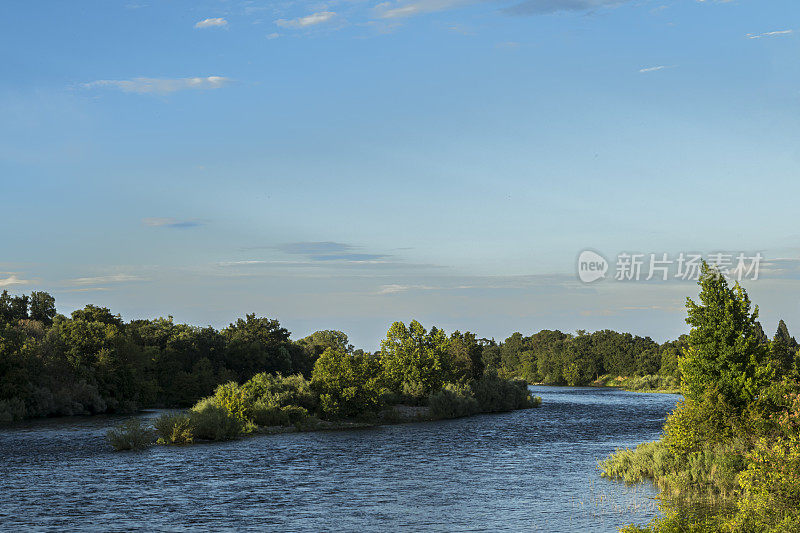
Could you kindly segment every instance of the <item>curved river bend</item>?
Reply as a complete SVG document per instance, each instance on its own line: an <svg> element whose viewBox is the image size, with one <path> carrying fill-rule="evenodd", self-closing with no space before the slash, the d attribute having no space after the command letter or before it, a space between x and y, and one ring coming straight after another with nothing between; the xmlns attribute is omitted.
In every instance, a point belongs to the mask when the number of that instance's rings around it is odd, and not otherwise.
<svg viewBox="0 0 800 533"><path fill-rule="evenodd" d="M531 387L543 400L542 408L454 420L389 426L353 431L305 433L255 437L233 442L182 447L154 447L142 452L113 453L102 437L108 428L120 422L120 417L83 417L36 421L0 430L0 529L52 531L194 531L198 530L321 531L616 531L622 524L645 522L657 514L654 489L647 484L628 487L599 477L596 462L617 448L657 438L665 417L680 397L673 395L631 393L612 389Z"/></svg>

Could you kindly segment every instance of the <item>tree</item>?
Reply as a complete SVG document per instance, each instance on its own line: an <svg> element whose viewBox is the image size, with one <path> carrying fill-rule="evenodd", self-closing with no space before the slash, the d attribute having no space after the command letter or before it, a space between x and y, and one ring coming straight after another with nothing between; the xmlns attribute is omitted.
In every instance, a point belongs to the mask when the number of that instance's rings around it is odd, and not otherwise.
<svg viewBox="0 0 800 533"><path fill-rule="evenodd" d="M335 417L351 417L362 416L367 413L377 413L381 405L380 398L382 370L380 361L374 356L361 353L349 353L327 348L315 363L312 373L311 387L319 394L321 410L328 415Z"/></svg>
<svg viewBox="0 0 800 533"><path fill-rule="evenodd" d="M466 381L470 379L477 379L483 374L482 347L478 344L475 334L468 332L463 333L456 331L451 334L448 345L447 352L447 360L448 372L452 381Z"/></svg>
<svg viewBox="0 0 800 533"><path fill-rule="evenodd" d="M782 319L781 319L774 337L773 341L782 343L786 345L791 348L797 348L798 344L796 340L791 336L785 323Z"/></svg>
<svg viewBox="0 0 800 533"><path fill-rule="evenodd" d="M10 316L11 320L20 320L29 318L28 312L29 298L27 295L21 295L19 296L15 296L11 298L10 309Z"/></svg>
<svg viewBox="0 0 800 533"><path fill-rule="evenodd" d="M245 318L229 325L222 333L226 340L226 366L238 373L240 381L245 381L258 372L280 372L286 374L293 373L289 339L290 333L285 328L281 327L277 320L265 318L256 318L255 314L248 314Z"/></svg>
<svg viewBox="0 0 800 533"><path fill-rule="evenodd" d="M417 398L427 397L430 393L438 390L446 380L443 363L447 350L447 339L444 332L434 327L428 333L419 322L413 320L407 328L402 322L395 322L388 331L386 339L382 341L380 359L383 366L389 387L396 391Z"/></svg>
<svg viewBox="0 0 800 533"><path fill-rule="evenodd" d="M788 374L793 368L795 357L798 352L798 346L797 342L790 334L784 321L780 320L777 330L773 339L769 344L769 349L770 359L773 363L779 375L784 376Z"/></svg>
<svg viewBox="0 0 800 533"><path fill-rule="evenodd" d="M31 293L30 304L30 317L31 319L40 321L48 325L51 324L56 313L55 302L55 298L46 292L37 292L35 291Z"/></svg>
<svg viewBox="0 0 800 533"><path fill-rule="evenodd" d="M297 341L298 344L311 347L319 351L319 356L325 349L329 348L346 352L352 352L354 348L349 342L348 337L345 333L337 330L323 330L317 331L306 337Z"/></svg>
<svg viewBox="0 0 800 533"><path fill-rule="evenodd" d="M737 282L732 289L723 276L716 270L704 263L701 270L699 304L687 298L688 316L686 320L692 327L688 340L688 345L679 361L682 378L682 391L687 401L701 402L705 391L715 386L725 402L740 410L756 395L760 387L769 381L770 368L763 365L767 348L760 344L757 335L758 307L751 312L751 303L745 290Z"/></svg>
<svg viewBox="0 0 800 533"><path fill-rule="evenodd" d="M123 323L122 319L120 315L112 315L110 310L108 308L96 306L92 304L88 304L82 309L73 311L71 315L73 320L82 320L88 322L97 322L118 327L122 327Z"/></svg>

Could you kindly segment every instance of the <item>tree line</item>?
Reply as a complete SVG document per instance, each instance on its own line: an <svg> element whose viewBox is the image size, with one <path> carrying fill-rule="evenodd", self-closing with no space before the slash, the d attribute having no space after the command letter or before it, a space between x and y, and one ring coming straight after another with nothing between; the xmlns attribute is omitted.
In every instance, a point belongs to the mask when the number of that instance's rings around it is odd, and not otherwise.
<svg viewBox="0 0 800 533"><path fill-rule="evenodd" d="M126 412L142 407L186 407L213 393L218 385L233 381L241 384L260 373L302 376L309 380L319 359L327 349L342 356L333 361L322 361L331 368L341 367L344 355L348 357L347 380L367 379L380 368L381 386L417 403L451 383L465 383L489 373L504 378L520 378L533 383L587 385L604 375L625 376L665 375L680 379L678 357L686 342L685 338L661 344L644 337L607 330L572 334L546 330L527 336L517 332L501 342L457 330L448 335L436 327L427 330L417 322L392 324L377 353L354 349L345 333L331 330L319 331L295 341L279 321L249 314L220 330L175 323L172 317L125 321L108 309L90 304L65 316L57 313L54 298L44 291L12 296L5 290L0 296L0 421L59 415ZM782 321L778 333L789 339L786 351L773 350L784 368L793 365L793 342ZM348 403L334 394L322 401ZM768 343L762 331L759 342Z"/></svg>

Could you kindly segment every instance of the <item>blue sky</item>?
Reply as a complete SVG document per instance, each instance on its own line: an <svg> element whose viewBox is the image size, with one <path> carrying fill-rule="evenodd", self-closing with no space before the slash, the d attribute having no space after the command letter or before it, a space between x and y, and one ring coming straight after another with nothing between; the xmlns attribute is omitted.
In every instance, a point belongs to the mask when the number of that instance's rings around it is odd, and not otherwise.
<svg viewBox="0 0 800 533"><path fill-rule="evenodd" d="M770 334L781 316L800 336L800 231L797 226L800 182L800 6L795 0L669 1L552 0L460 1L100 1L9 2L0 23L0 184L2 188L0 286L14 292L49 290L64 314L89 302L110 307L127 319L171 314L179 321L223 326L247 312L278 318L298 337L318 329L344 329L355 344L374 349L392 321L412 319L501 339L516 331L615 328L664 340L685 332L683 300L697 293L691 282L582 284L576 279L576 255L590 247L611 259L621 252L741 251L762 253L766 260L761 279L746 283Z"/></svg>

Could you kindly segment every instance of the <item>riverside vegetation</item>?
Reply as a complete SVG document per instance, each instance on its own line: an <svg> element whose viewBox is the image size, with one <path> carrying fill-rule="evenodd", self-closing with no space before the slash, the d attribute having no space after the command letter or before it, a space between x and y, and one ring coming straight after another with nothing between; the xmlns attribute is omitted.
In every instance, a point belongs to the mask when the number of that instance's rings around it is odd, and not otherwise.
<svg viewBox="0 0 800 533"><path fill-rule="evenodd" d="M758 321L758 307L752 309L748 295L737 283L733 288L714 270L704 264L698 303L687 298L688 318L691 330L678 361L683 399L668 417L660 441L641 444L634 449L619 450L601 463L602 475L632 483L649 480L661 489L662 516L645 527L629 526L623 531L680 532L800 532L800 358L798 344L781 321L774 339L766 342Z"/></svg>
<svg viewBox="0 0 800 533"><path fill-rule="evenodd" d="M221 330L175 323L173 317L124 321L108 309L90 304L66 316L57 313L54 298L45 292L14 296L5 291L0 294L0 424L31 418L82 414L129 413L143 407L180 408L194 406L200 399L212 395L218 386L229 382L243 383L262 372L311 380L315 366L326 349L335 353L320 362L320 371L332 372L338 367L357 375L377 379L372 384L383 391L380 400L424 403L437 392L436 406L444 398L458 398L461 405L456 411L471 412L474 408L464 387L485 375L536 383L576 385L608 384L637 389L674 388L679 381L678 356L686 338L659 344L648 338L608 330L571 334L548 330L529 335L515 333L501 343L466 332L454 332L448 336L436 327L427 332L418 323L392 325L379 352L371 354L352 348L344 332L325 330L294 341L277 320L247 315ZM334 407L335 394L319 392L319 404L312 407L330 415L347 411L350 399L337 400L344 407Z"/></svg>

